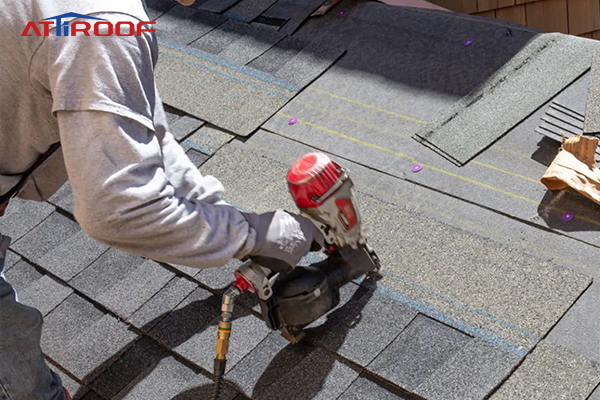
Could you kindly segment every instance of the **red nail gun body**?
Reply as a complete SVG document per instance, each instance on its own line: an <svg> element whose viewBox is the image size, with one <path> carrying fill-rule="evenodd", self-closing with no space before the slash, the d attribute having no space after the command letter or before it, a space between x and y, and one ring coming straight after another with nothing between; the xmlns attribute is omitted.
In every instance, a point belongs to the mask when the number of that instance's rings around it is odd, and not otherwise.
<svg viewBox="0 0 600 400"><path fill-rule="evenodd" d="M339 288L352 280L364 275L375 279L379 277L380 263L376 255L367 243L357 202L352 189L353 184L346 170L322 153L309 153L295 162L287 173L288 188L302 215L310 219L322 231L325 241L325 250L328 257L323 261L307 267L296 267L290 273L276 274L252 261L245 262L235 273L237 279L234 284L241 292L248 290L255 292L258 296L264 320L271 329L280 329L285 337L292 342L298 341L303 335L302 328L328 312L339 303Z"/></svg>

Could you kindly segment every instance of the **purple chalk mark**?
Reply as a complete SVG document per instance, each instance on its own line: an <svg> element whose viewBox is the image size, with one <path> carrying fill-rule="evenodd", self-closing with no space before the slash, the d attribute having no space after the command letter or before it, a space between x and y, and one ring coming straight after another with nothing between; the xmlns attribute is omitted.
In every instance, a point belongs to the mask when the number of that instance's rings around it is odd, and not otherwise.
<svg viewBox="0 0 600 400"><path fill-rule="evenodd" d="M474 39L468 39L464 41L463 44L465 46L470 46L474 41Z"/></svg>
<svg viewBox="0 0 600 400"><path fill-rule="evenodd" d="M562 221L567 222L571 221L574 217L574 213L571 211L567 212L566 211L563 215L562 213L561 219Z"/></svg>
<svg viewBox="0 0 600 400"><path fill-rule="evenodd" d="M340 17L344 16L346 13L346 11L344 10L342 10L338 12L337 16Z"/></svg>
<svg viewBox="0 0 600 400"><path fill-rule="evenodd" d="M414 172L418 172L422 170L423 166L421 163L417 163L412 166L412 171Z"/></svg>
<svg viewBox="0 0 600 400"><path fill-rule="evenodd" d="M297 123L298 119L295 117L294 117L290 119L289 118L288 123L289 125L293 125Z"/></svg>

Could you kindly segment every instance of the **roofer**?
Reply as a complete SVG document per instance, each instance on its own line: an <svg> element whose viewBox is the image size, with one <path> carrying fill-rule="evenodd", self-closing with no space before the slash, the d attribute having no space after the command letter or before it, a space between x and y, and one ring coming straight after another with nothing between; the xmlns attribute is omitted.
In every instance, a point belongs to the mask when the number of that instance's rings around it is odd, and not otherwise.
<svg viewBox="0 0 600 400"><path fill-rule="evenodd" d="M198 268L218 267L231 259L257 256L294 266L315 242L322 245L322 236L309 220L280 210L262 215L241 212L219 199L224 187L215 177L201 175L168 130L165 114L157 91L153 73L158 54L157 40L150 24L138 26L139 22L149 20L142 0L68 0L3 0L0 22L0 216L11 196L38 201L45 201L69 178L75 202L74 214L83 231L91 237L117 249L156 260ZM45 365L40 346L42 316L39 311L15 301L15 292L0 274L0 397L13 400L34 399L63 399L67 395L58 376ZM56 30L57 16L75 13L102 19L85 19L93 28L82 34L85 23L73 24L68 16L63 16L61 30ZM11 239L0 234L0 273L3 267L6 251ZM119 24L120 32L143 28L131 36L105 36Z"/></svg>

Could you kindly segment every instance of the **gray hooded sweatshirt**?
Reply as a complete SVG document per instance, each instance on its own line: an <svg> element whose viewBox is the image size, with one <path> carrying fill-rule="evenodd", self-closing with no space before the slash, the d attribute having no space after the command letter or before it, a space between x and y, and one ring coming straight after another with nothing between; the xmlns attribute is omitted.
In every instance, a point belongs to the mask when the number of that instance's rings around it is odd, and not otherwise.
<svg viewBox="0 0 600 400"><path fill-rule="evenodd" d="M93 238L117 249L161 261L198 268L220 266L232 258L243 258L255 247L256 233L239 211L219 200L224 188L216 178L201 175L168 130L165 115L156 86L153 73L158 57L158 47L154 33L144 33L140 36L86 36L80 33L75 36L56 36L55 23L46 38L43 25L37 25L42 37L30 29L31 36L21 36L29 21L38 21L67 13L76 13L101 18L113 23L149 21L142 0L2 0L0 15L0 194L6 193L17 184L23 173L54 143L60 141L62 146L38 168L18 194L20 198L41 201L47 200L68 178L72 187L75 204L74 215L84 231ZM108 33L106 23L102 32Z"/></svg>

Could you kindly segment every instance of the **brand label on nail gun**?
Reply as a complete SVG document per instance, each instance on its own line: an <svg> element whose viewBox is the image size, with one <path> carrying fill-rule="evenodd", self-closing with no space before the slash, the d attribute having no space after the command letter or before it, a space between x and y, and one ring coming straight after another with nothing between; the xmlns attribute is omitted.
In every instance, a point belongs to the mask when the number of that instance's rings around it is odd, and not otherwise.
<svg viewBox="0 0 600 400"><path fill-rule="evenodd" d="M342 198L343 199L336 199L335 202L340 212L339 213L338 217L344 226L346 230L350 230L356 225L357 221L357 217L351 200Z"/></svg>
<svg viewBox="0 0 600 400"><path fill-rule="evenodd" d="M130 21L125 21L114 23L103 19L75 13L72 12L47 18L37 22L33 21L29 21L22 32L21 36L50 36L50 32L51 28L56 28L54 36L75 36L78 34L88 36L92 35L99 36L132 36L134 35L141 36L143 32L155 32L157 29L147 29L144 25L152 25L156 23L155 21L141 21L136 24ZM62 21L69 18L86 19L96 21L93 24L89 22L80 20L72 21Z"/></svg>

